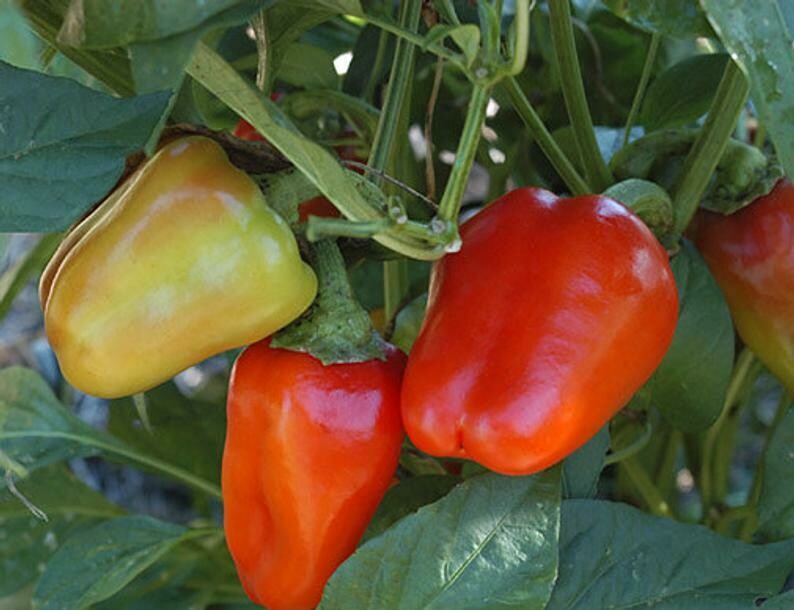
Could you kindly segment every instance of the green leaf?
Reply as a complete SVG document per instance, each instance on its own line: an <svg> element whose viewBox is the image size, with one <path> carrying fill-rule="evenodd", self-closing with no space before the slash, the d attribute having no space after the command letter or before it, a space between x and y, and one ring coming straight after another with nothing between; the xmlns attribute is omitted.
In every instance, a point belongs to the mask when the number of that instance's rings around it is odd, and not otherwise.
<svg viewBox="0 0 794 610"><path fill-rule="evenodd" d="M0 126L3 136L0 140L0 231L46 232L64 229L104 196L121 176L127 156L141 148L160 119L167 103L167 95L158 94L127 99L117 99L84 87L64 78L58 78L16 68L0 61Z"/></svg>
<svg viewBox="0 0 794 610"><path fill-rule="evenodd" d="M559 497L559 468L531 477L504 477L493 474L478 476L460 485L444 498L405 518L382 535L369 541L338 569L326 587L319 610L404 608L481 610L542 608L546 602L556 574Z"/></svg>
<svg viewBox="0 0 794 610"><path fill-rule="evenodd" d="M299 119L312 116L319 116L331 109L350 118L355 124L361 128L366 136L372 137L376 130L379 114L378 110L363 100L336 90L328 89L300 90L289 94L282 103L285 112L291 116Z"/></svg>
<svg viewBox="0 0 794 610"><path fill-rule="evenodd" d="M620 503L589 500L570 500L563 502L561 516L559 576L546 610L591 610L597 608L676 610L746 610L753 607L756 597L777 593L794 565L794 541L763 546L751 545L723 537L706 528L655 517Z"/></svg>
<svg viewBox="0 0 794 610"><path fill-rule="evenodd" d="M338 87L340 79L335 70L332 56L325 50L318 47L300 43L293 43L285 49L279 64L277 76L280 80L292 86L311 89L322 88L334 89Z"/></svg>
<svg viewBox="0 0 794 610"><path fill-rule="evenodd" d="M700 201L700 207L725 214L729 214L747 205L759 197L769 193L783 174L783 170L774 159L768 157L756 147L734 139L730 139ZM636 178L655 182L670 192L674 190L679 181L690 150L701 129L682 128L655 131L633 142L616 153L610 162L610 167L618 181Z"/></svg>
<svg viewBox="0 0 794 610"><path fill-rule="evenodd" d="M116 0L71 0L58 37L59 41L70 46L89 48L102 48L126 46L130 43L157 40L194 29L217 14L241 4L243 0L214 0L210 3L203 0L170 0L166 2L143 0L132 2L120 2Z"/></svg>
<svg viewBox="0 0 794 610"><path fill-rule="evenodd" d="M0 319L4 318L10 309L17 295L32 277L40 273L56 249L62 238L62 234L53 234L42 237L38 243L25 256L20 259L0 276Z"/></svg>
<svg viewBox="0 0 794 610"><path fill-rule="evenodd" d="M609 426L605 425L593 438L564 460L562 471L562 492L564 498L590 498L595 496L599 477L604 464L604 459L610 444Z"/></svg>
<svg viewBox="0 0 794 610"><path fill-rule="evenodd" d="M794 72L794 53L792 49L793 42L781 12L779 3L775 0L756 0L750 3L739 0L700 0L710 21L726 48L736 60L750 80L752 99L761 122L767 130L780 160L789 176L794 176L794 81L791 77Z"/></svg>
<svg viewBox="0 0 794 610"><path fill-rule="evenodd" d="M705 114L709 110L727 62L729 58L727 54L717 53L691 56L672 66L659 75L648 88L639 121L650 131L666 128L682 127L691 124Z"/></svg>
<svg viewBox="0 0 794 610"><path fill-rule="evenodd" d="M216 14L193 29L171 36L148 41L142 40L130 44L130 55L135 86L138 93L148 93L157 91L177 89L183 80L186 66L192 56L199 41L208 33L218 28L235 26L246 22L249 17L258 10L272 3L275 0L248 0L244 2L237 0L236 4L223 11Z"/></svg>
<svg viewBox="0 0 794 610"><path fill-rule="evenodd" d="M635 26L651 32L658 32L666 36L681 38L696 36L713 36L712 31L697 0L665 0L661 2L657 0L604 0L604 4L615 14Z"/></svg>
<svg viewBox="0 0 794 610"><path fill-rule="evenodd" d="M96 445L109 442L105 435L76 417L60 403L42 378L32 370L18 367L11 367L0 371L0 450L27 469L32 470L67 459L97 453Z"/></svg>
<svg viewBox="0 0 794 610"><path fill-rule="evenodd" d="M686 432L700 431L710 426L718 417L722 409L731 373L734 355L734 334L729 310L722 294L701 256L690 242L684 241L681 250L671 262L679 294L680 312L672 344L661 364L648 383L651 394L650 400L674 426Z"/></svg>
<svg viewBox="0 0 794 610"><path fill-rule="evenodd" d="M457 485L458 481L455 477L446 475L426 475L411 477L404 480L389 490L380 504L368 527L363 539L365 541L380 535L401 519L422 507L438 500L447 494Z"/></svg>
<svg viewBox="0 0 794 610"><path fill-rule="evenodd" d="M31 30L15 3L7 0L1 0L0 5L0 60L10 63L18 67L30 69L37 69L40 65L39 56L40 46L35 35Z"/></svg>
<svg viewBox="0 0 794 610"><path fill-rule="evenodd" d="M63 540L75 532L94 524L100 519L118 516L122 511L78 480L65 467L50 467L41 470L17 484L18 490L34 505L45 512L48 522L35 518L24 504L7 490L0 491L0 591L0 597L16 592L24 585L32 582L40 575L40 566L51 557Z"/></svg>
<svg viewBox="0 0 794 610"><path fill-rule="evenodd" d="M480 29L477 25L471 24L464 24L462 25L437 25L430 29L425 38L424 44L428 46L432 44L442 42L445 38L450 37L460 49L466 58L466 65L471 66L479 53L481 36Z"/></svg>
<svg viewBox="0 0 794 610"><path fill-rule="evenodd" d="M794 606L794 590L790 590L785 593L770 598L761 605L762 610L791 610Z"/></svg>
<svg viewBox="0 0 794 610"><path fill-rule="evenodd" d="M290 4L303 7L309 10L321 10L330 11L336 14L343 14L361 17L365 15L359 0L290 0Z"/></svg>
<svg viewBox="0 0 794 610"><path fill-rule="evenodd" d="M194 398L184 397L173 383L169 382L146 393L147 411L150 422L151 432L143 425L131 397L112 401L108 429L114 436L142 454L157 457L169 463L177 465L198 476L214 483L219 482L221 456L225 437L226 421L224 405L213 404Z"/></svg>
<svg viewBox="0 0 794 610"><path fill-rule="evenodd" d="M141 516L129 516L110 520L71 538L55 553L34 589L33 610L82 610L113 595L121 589L175 546L186 538L187 528Z"/></svg>
<svg viewBox="0 0 794 610"><path fill-rule="evenodd" d="M63 20L63 15L68 7L68 0L17 0L35 34L50 48L61 52L50 65L49 73L70 77L86 84L90 84L90 78L94 78L122 97L127 97L134 94L130 64L126 49L89 50L81 49L62 44L57 41L57 35Z"/></svg>
<svg viewBox="0 0 794 610"><path fill-rule="evenodd" d="M395 319L394 331L391 338L391 342L407 354L410 353L412 347L418 335L425 316L428 295L426 292L413 300L400 310Z"/></svg>
<svg viewBox="0 0 794 610"><path fill-rule="evenodd" d="M792 473L794 473L794 410L790 409L772 437L764 462L764 476L758 508L760 538L767 540L781 540L787 538L794 538L794 485L792 485Z"/></svg>

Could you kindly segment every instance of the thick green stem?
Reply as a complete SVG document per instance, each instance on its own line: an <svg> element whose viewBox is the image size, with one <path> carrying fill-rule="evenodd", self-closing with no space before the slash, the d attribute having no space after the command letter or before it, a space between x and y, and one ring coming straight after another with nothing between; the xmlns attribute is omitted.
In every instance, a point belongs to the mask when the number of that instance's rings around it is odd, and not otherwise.
<svg viewBox="0 0 794 610"><path fill-rule="evenodd" d="M679 232L683 232L689 224L696 211L702 197L730 139L737 121L749 94L749 82L735 62L729 60L703 127L698 136L684 163L684 172L673 195L673 199L676 212L676 227Z"/></svg>
<svg viewBox="0 0 794 610"><path fill-rule="evenodd" d="M363 98L368 102L372 102L374 97L374 93L377 86L379 76L381 72L385 58L388 42L388 33L382 30L379 34L378 45L370 76L363 94Z"/></svg>
<svg viewBox="0 0 794 610"><path fill-rule="evenodd" d="M327 239L310 244L309 260L318 278L318 295L311 307L303 316L278 333L271 341L272 346L311 354L325 364L361 362L377 358L385 359L384 343L374 329L369 315L357 301L350 283L342 254L334 241Z"/></svg>
<svg viewBox="0 0 794 610"><path fill-rule="evenodd" d="M395 148L396 134L403 121L399 120L407 109L404 103L409 86L414 64L415 47L404 40L397 39L393 63L390 75L387 93L380 116L368 165L377 171L384 170L391 159ZM408 290L407 265L404 260L384 262L384 291L385 313L387 321L396 313L396 309ZM421 15L422 2L418 0L408 0L400 4L400 26L410 32L415 32L418 28Z"/></svg>
<svg viewBox="0 0 794 610"><path fill-rule="evenodd" d="M452 224L456 222L469 176L476 154L478 143L480 139L490 93L490 87L479 83L475 83L469 103L467 114L454 162L446 187L439 206L439 218Z"/></svg>
<svg viewBox="0 0 794 610"><path fill-rule="evenodd" d="M528 53L530 32L529 25L530 0L519 0L516 4L516 9L514 21L514 32L515 42L509 64L507 68L507 75L514 76L519 74L524 68Z"/></svg>
<svg viewBox="0 0 794 610"><path fill-rule="evenodd" d="M500 85L504 92L509 96L514 107L540 148L570 190L575 195L583 195L591 192L588 185L556 142L527 98L513 76L503 80Z"/></svg>
<svg viewBox="0 0 794 610"><path fill-rule="evenodd" d="M413 45L398 39L395 50L394 57L387 90L373 142L369 159L367 164L376 170L384 170L392 154L401 111L413 68L415 49ZM407 0L401 4L400 24L412 32L418 28L421 12L421 0Z"/></svg>
<svg viewBox="0 0 794 610"><path fill-rule="evenodd" d="M600 152L596 139L591 116L587 103L581 71L577 54L571 17L569 0L550 0L549 4L552 41L554 46L556 63L561 81L563 95L580 157L586 174L591 192L603 192L613 181L611 173Z"/></svg>
<svg viewBox="0 0 794 610"><path fill-rule="evenodd" d="M624 130L623 145L625 146L629 143L630 133L639 112L640 108L656 59L660 45L661 37L657 31L652 36L642 72L627 120Z"/></svg>

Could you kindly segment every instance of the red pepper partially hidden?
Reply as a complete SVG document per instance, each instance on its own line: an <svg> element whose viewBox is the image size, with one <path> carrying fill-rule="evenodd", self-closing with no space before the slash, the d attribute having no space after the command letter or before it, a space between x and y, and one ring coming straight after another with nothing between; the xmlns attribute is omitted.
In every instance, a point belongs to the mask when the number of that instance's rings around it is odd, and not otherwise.
<svg viewBox="0 0 794 610"><path fill-rule="evenodd" d="M226 538L244 587L252 600L272 610L310 610L319 603L326 581L341 562L353 552L395 472L403 436L399 410L399 391L406 357L394 347L387 346L387 361L374 360L361 363L323 365L311 355L270 347L267 339L246 349L236 362L231 378L228 401L228 425L222 475Z"/></svg>
<svg viewBox="0 0 794 610"><path fill-rule="evenodd" d="M505 475L537 472L564 458L591 438L631 397L659 365L670 344L677 321L678 297L667 254L645 225L625 207L606 197L592 196L563 199L540 189L521 188L504 195L461 227L462 250L441 259L433 269L426 320L410 355L403 384L402 411L407 433L418 448L433 455L468 458Z"/></svg>
<svg viewBox="0 0 794 610"><path fill-rule="evenodd" d="M703 211L699 213L695 227L695 240L726 298L738 332L742 339L775 375L779 377L790 393L794 394L794 186L789 180L781 180L771 192L729 216Z"/></svg>
<svg viewBox="0 0 794 610"><path fill-rule="evenodd" d="M341 213L325 196L318 196L301 203L298 208L299 222L306 222L309 216L327 217L331 218L340 217Z"/></svg>

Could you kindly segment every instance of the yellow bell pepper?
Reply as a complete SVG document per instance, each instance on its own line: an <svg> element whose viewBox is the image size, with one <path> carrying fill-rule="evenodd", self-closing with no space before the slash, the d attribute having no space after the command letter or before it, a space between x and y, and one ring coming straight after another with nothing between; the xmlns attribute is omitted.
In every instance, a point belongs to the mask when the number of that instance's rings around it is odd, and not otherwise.
<svg viewBox="0 0 794 610"><path fill-rule="evenodd" d="M188 137L167 144L68 234L43 273L40 284L40 297L47 335L66 377L76 388L93 395L111 398L144 391L214 354L260 340L291 322L307 308L316 295L317 283L313 270L301 259L296 241L286 222L269 207L255 181L232 165L220 145L206 137Z"/></svg>

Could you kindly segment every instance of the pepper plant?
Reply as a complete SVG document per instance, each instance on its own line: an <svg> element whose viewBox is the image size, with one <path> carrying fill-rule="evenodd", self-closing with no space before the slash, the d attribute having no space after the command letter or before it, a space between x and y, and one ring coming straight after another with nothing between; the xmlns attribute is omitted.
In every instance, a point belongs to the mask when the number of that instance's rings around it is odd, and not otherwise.
<svg viewBox="0 0 794 610"><path fill-rule="evenodd" d="M171 0L0 0L0 223L7 262L0 284L1 337L17 337L0 377L0 609L418 609L794 608L794 412L794 59L794 7L789 0L402 0ZM149 494L124 494L107 482L114 477L143 481ZM42 333L21 335L14 316L32 309ZM32 247L20 255L10 234L33 234Z"/></svg>

